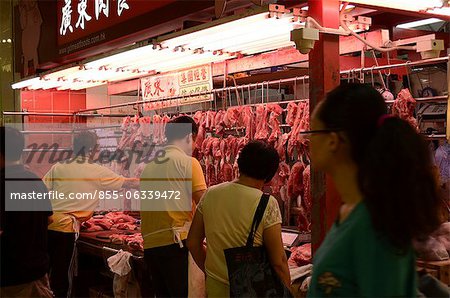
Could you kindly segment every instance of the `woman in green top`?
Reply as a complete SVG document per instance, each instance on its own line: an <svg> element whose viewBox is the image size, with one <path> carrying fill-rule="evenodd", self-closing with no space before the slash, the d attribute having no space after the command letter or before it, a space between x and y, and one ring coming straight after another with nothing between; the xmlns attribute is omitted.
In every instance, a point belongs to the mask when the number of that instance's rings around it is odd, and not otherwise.
<svg viewBox="0 0 450 298"><path fill-rule="evenodd" d="M416 297L415 257L411 242L413 238L426 235L439 226L438 211L439 197L434 176L432 172L432 162L425 142L410 124L399 118L387 115L386 105L381 95L374 89L368 86L359 84L346 84L338 87L329 93L313 114L311 123L312 131L306 132L310 137L312 166L329 174L334 181L343 202L338 218L319 249L314 256L314 267L308 297Z"/></svg>

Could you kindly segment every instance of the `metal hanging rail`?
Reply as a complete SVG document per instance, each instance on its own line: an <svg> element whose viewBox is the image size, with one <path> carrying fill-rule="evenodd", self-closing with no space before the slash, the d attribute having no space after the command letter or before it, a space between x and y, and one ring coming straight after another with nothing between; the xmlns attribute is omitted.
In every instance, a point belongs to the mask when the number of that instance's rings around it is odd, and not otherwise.
<svg viewBox="0 0 450 298"><path fill-rule="evenodd" d="M449 56L445 56L443 57L433 58L424 60L414 61L413 62L409 61L402 63L386 65L370 67L362 68L358 68L349 70L341 71L340 74L352 74L356 72L367 72L381 70L396 68L401 67L406 67L417 66L433 64L440 63L448 62L449 60Z"/></svg>
<svg viewBox="0 0 450 298"><path fill-rule="evenodd" d="M3 115L12 115L33 116L49 116L59 117L57 116L66 117L74 117L72 116L81 117L88 117L109 118L113 117L120 118L128 116L133 117L131 116L135 116L132 114L94 114L84 113L84 114L76 112L77 113L60 113L38 112L28 112L24 111L22 112L3 112Z"/></svg>
<svg viewBox="0 0 450 298"><path fill-rule="evenodd" d="M37 116L67 116L71 117L75 115L72 113L59 113L41 112L3 112L3 115L18 115Z"/></svg>
<svg viewBox="0 0 450 298"><path fill-rule="evenodd" d="M416 102L420 103L427 102L447 102L449 97L446 95L442 96L426 97L419 98L415 98ZM386 100L385 102L386 104L390 104L394 103L395 100Z"/></svg>

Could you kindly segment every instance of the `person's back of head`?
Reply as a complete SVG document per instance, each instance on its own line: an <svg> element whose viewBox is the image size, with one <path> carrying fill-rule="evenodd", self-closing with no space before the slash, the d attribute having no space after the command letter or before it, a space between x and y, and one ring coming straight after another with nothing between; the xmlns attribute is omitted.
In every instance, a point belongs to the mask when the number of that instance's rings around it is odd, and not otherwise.
<svg viewBox="0 0 450 298"><path fill-rule="evenodd" d="M440 197L433 171L433 165L427 143L409 123L399 118L387 115L387 108L383 98L376 90L369 86L361 84L349 84L339 86L327 94L326 99L322 102L317 111L317 118L329 129L339 129L347 137L350 147L350 156L357 166L358 170L358 184L364 196L364 200L370 212L372 221L376 230L387 237L397 248L408 248L413 238L429 234L440 224L438 214L440 202Z"/></svg>
<svg viewBox="0 0 450 298"><path fill-rule="evenodd" d="M25 144L25 140L23 134L18 130L14 128L10 127L1 127L2 135L2 141L4 142L4 146L2 146L2 155L6 163L11 162L17 162L21 160L23 151Z"/></svg>
<svg viewBox="0 0 450 298"><path fill-rule="evenodd" d="M165 131L166 138L168 144L176 145L188 154L191 154L194 149L194 144L196 136L198 132L198 127L194 120L191 117L183 115L184 116L179 116L169 121L166 126Z"/></svg>
<svg viewBox="0 0 450 298"><path fill-rule="evenodd" d="M243 147L239 155L238 161L238 165L240 174L248 177L266 182L269 182L274 176L278 168L280 159L278 154L276 150L270 145L262 141L251 141Z"/></svg>
<svg viewBox="0 0 450 298"><path fill-rule="evenodd" d="M179 116L169 121L166 126L165 132L168 144L175 142L173 141L181 140L185 138L191 134L195 137L198 132L198 127L194 120L191 117L182 115L184 116Z"/></svg>
<svg viewBox="0 0 450 298"><path fill-rule="evenodd" d="M75 155L78 156L84 156L88 154L91 150L95 148L97 144L97 135L93 132L88 131L84 131L74 135L73 140L73 150Z"/></svg>

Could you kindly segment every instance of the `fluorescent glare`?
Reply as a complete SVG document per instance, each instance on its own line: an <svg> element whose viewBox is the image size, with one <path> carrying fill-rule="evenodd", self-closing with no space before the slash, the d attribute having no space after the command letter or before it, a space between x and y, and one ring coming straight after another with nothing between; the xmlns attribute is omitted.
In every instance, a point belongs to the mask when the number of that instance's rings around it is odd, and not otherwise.
<svg viewBox="0 0 450 298"><path fill-rule="evenodd" d="M281 43L286 44L293 44L290 40L290 36L289 32L284 34L280 34L279 36L274 36L273 38L261 39L247 43L241 44L238 46L227 48L227 51L233 52L238 51L245 53L245 50L251 48L258 47L263 49L266 48L270 50L276 48L277 45Z"/></svg>
<svg viewBox="0 0 450 298"><path fill-rule="evenodd" d="M40 78L38 77L34 77L36 78L29 79L19 82L16 83L11 85L12 89L21 89L33 85L31 84L36 84L34 83L39 82Z"/></svg>
<svg viewBox="0 0 450 298"><path fill-rule="evenodd" d="M398 25L396 26L399 28L407 29L421 26L433 24L438 22L442 22L444 21L436 18L429 18L427 19L420 20L418 21L410 22Z"/></svg>
<svg viewBox="0 0 450 298"><path fill-rule="evenodd" d="M350 4L348 4L346 8L346 10L355 8L355 6ZM306 11L310 8L308 6L305 6L300 9ZM343 5L342 3L340 6L340 10L342 9Z"/></svg>
<svg viewBox="0 0 450 298"><path fill-rule="evenodd" d="M221 32L212 36L200 34L194 39L185 46L194 49L203 47L209 50L219 50L227 47L222 44L230 44L235 45L239 44L242 40L255 39L255 35L264 35L267 30L276 31L288 30L292 27L292 23L290 19L286 18L283 20L273 18L269 18L260 22L249 24L244 27L235 27L227 32Z"/></svg>
<svg viewBox="0 0 450 298"><path fill-rule="evenodd" d="M212 55L212 54L202 58L197 57L197 59L193 59L189 61L181 61L177 64L173 64L159 67L158 70L160 72L165 72L172 71L189 68L202 65L216 62L220 62L232 57L234 56L216 55Z"/></svg>
<svg viewBox="0 0 450 298"><path fill-rule="evenodd" d="M163 72L165 71L186 68L186 65L199 65L204 64L216 59L226 60L230 56L223 56L219 58L215 58L216 56L211 53L207 52L202 54L191 54L181 58L177 59L170 60L166 60L154 65L151 65L151 68L148 68L148 70L153 70L157 72Z"/></svg>
<svg viewBox="0 0 450 298"><path fill-rule="evenodd" d="M259 14L240 19L227 23L208 28L203 30L177 37L164 41L161 43L163 46L173 48L177 46L183 46L192 42L198 38L206 37L210 37L216 33L223 34L228 32L235 33L239 30L244 28L256 22L264 21L269 18L269 13L263 13Z"/></svg>
<svg viewBox="0 0 450 298"><path fill-rule="evenodd" d="M438 8L443 6L443 0L355 0L350 2L355 3L364 4L372 6L376 6L389 8L403 10L420 12L418 11L425 11L429 9Z"/></svg>
<svg viewBox="0 0 450 298"><path fill-rule="evenodd" d="M158 51L153 49L153 45L149 45L151 46L146 46L130 50L117 54L107 57L90 62L85 64L87 68L99 68L103 66L108 66L116 63L119 61L124 64L130 63L136 61L149 54Z"/></svg>
<svg viewBox="0 0 450 298"><path fill-rule="evenodd" d="M249 55L251 55L263 52L272 51L278 49L295 46L294 45L294 43L285 41L277 44L272 44L274 45L270 48L269 48L266 46L257 46L245 49L242 50L242 53Z"/></svg>
<svg viewBox="0 0 450 298"><path fill-rule="evenodd" d="M441 8L437 8L429 10L426 12L432 14L445 16L450 17L450 7L443 7Z"/></svg>
<svg viewBox="0 0 450 298"><path fill-rule="evenodd" d="M100 82L84 83L76 83L72 86L69 88L72 90L78 90L90 88L106 84L106 82L102 81L98 81Z"/></svg>
<svg viewBox="0 0 450 298"><path fill-rule="evenodd" d="M69 75L80 71L80 67L79 66L76 66L68 68L62 70L51 73L43 76L44 79L49 80L56 80L60 78L63 78Z"/></svg>
<svg viewBox="0 0 450 298"><path fill-rule="evenodd" d="M204 41L204 48L212 51L217 50L221 50L230 51L229 48L231 47L236 48L243 44L260 41L261 40L267 40L271 38L277 38L281 35L287 36L288 41L290 38L290 31L294 29L292 23L268 23L266 24L261 24L259 28L255 28L251 31L241 34L224 38L218 42L214 43L210 43L207 38Z"/></svg>

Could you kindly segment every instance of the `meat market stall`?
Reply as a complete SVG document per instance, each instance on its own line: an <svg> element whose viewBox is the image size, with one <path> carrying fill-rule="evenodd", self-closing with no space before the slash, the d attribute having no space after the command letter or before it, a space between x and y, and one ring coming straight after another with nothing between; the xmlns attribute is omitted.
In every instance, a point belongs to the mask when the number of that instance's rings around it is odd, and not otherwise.
<svg viewBox="0 0 450 298"><path fill-rule="evenodd" d="M281 162L275 176L265 189L276 197L283 217L283 240L289 259L291 274L299 292L306 292L313 254L340 204L321 206L326 192L319 185L309 151L309 139L300 133L310 129L310 114L317 104L318 90L329 91L317 84L317 67L326 67L304 53L304 38L296 39L306 29L313 29L318 34L336 37L338 71L325 77L336 83L357 82L374 86L385 98L391 112L407 121L432 142L444 143L450 136L448 125L449 56L444 53L442 44L450 39L443 32L400 32L395 36L378 23L381 29L371 30L371 20L384 13L365 7L342 7L339 29L322 26L309 14L306 2L292 7L275 4L259 8L247 3L244 8L228 11L229 15L181 30L168 30L149 39L134 40L133 44L101 55L93 54L76 62L45 71L39 75L14 83L13 88L21 90L21 110L2 113L7 117L20 117L19 126L30 142L41 142L43 134L59 145L57 151L72 150L71 135L84 130L95 132L99 138L99 150L118 157L102 164L124 177L139 178L146 164L141 158L151 159L165 142L165 128L168 121L180 115L190 115L199 127L194 154L201 164L208 187L235 179L239 174L237 163L240 150L251 140L263 140L276 148ZM153 289L143 259L143 242L140 229L138 189L120 189L122 200L100 204L92 218L82 223L77 246L80 255L77 294L81 296L122 295L127 291L129 296L153 296ZM128 262L132 270L122 276L112 272ZM55 129L37 129L33 124L42 122L60 125ZM42 176L53 164L49 163L38 167L28 165ZM26 154L48 150L40 148L27 148ZM142 153L139 161L129 153L137 150Z"/></svg>
<svg viewBox="0 0 450 298"><path fill-rule="evenodd" d="M151 279L149 275L143 259L143 241L139 225L139 219L123 212L110 212L103 215L98 214L82 224L79 240L77 242L78 253L82 256L87 256L88 259L95 257L93 261L95 265L104 267L103 274L112 279L112 288L109 288L110 283L106 282L106 287L102 287L95 283L90 285L89 279L86 279L85 274L79 274L79 284L78 289L89 288L91 292L97 292L98 295L111 295L123 297L135 296L150 297L153 295L153 289L151 283ZM93 271L92 265L85 262L80 263L81 271ZM83 295L83 292L79 292L78 295ZM121 260L119 256L126 259ZM103 259L103 263L98 261ZM93 279L98 281L98 277Z"/></svg>

